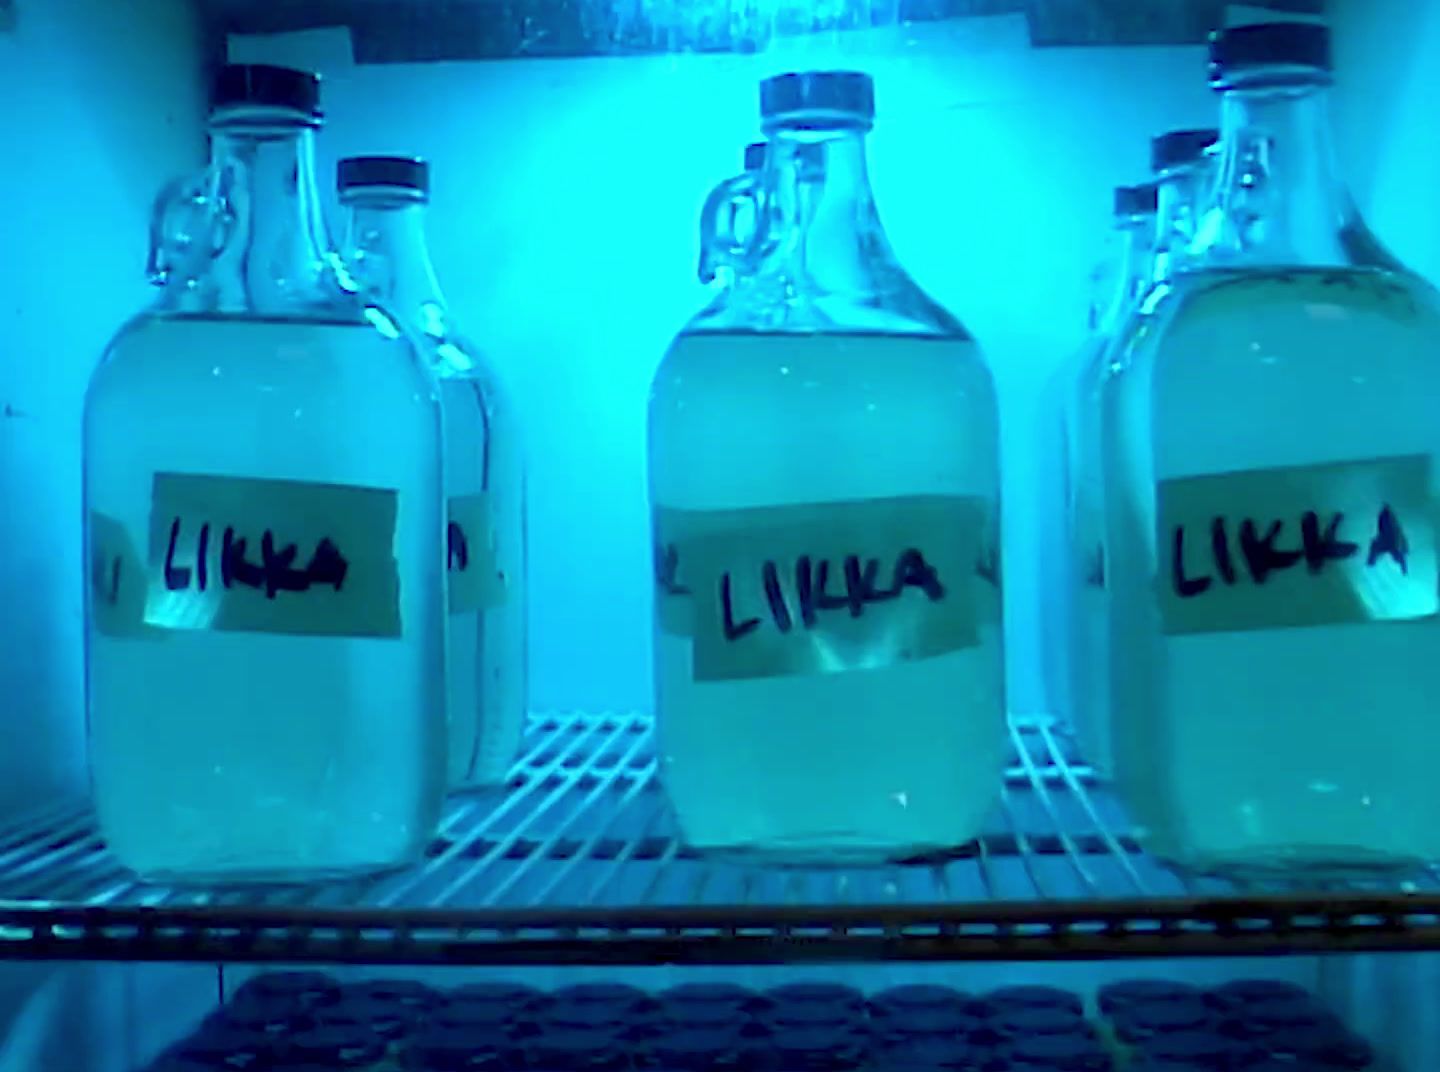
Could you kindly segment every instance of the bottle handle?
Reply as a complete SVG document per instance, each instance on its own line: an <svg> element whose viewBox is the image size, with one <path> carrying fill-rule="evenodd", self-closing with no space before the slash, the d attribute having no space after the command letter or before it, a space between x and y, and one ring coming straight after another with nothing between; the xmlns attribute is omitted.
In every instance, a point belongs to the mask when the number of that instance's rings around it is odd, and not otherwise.
<svg viewBox="0 0 1440 1072"><path fill-rule="evenodd" d="M1240 254L1266 241L1266 236L1258 230L1270 214L1273 195L1271 187L1273 140L1263 132L1255 131L1244 135L1235 155L1233 174L1220 177L1221 188L1229 195L1212 201L1212 212L1218 210L1221 220L1228 221L1230 233L1223 236L1223 245Z"/></svg>
<svg viewBox="0 0 1440 1072"><path fill-rule="evenodd" d="M152 205L147 273L151 283L160 286L166 285L177 272L192 279L198 276L201 265L210 261L223 249L228 239L233 216L227 200L219 189L220 181L208 169L196 175L178 178L165 185L157 195Z"/></svg>
<svg viewBox="0 0 1440 1072"><path fill-rule="evenodd" d="M763 188L758 172L747 172L720 183L708 196L701 213L701 251L697 272L701 283L712 283L721 267L734 271L746 271L756 263L763 241ZM747 217L744 211L748 206L751 223L749 235L740 233L740 222Z"/></svg>

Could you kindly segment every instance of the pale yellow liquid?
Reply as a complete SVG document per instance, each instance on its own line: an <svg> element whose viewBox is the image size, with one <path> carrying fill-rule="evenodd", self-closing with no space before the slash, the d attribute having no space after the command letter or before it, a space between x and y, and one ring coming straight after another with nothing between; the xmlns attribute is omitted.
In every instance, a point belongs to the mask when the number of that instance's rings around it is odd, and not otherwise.
<svg viewBox="0 0 1440 1072"><path fill-rule="evenodd" d="M998 616L982 625L979 645L927 659L862 670L728 681L695 681L692 640L656 629L656 683L664 781L688 841L696 847L813 863L840 863L901 857L955 845L973 837L998 794L1005 746L1002 639ZM880 335L694 334L679 338L656 376L650 407L651 508L711 511L926 495L954 495L998 501L996 409L990 378L972 342Z"/></svg>

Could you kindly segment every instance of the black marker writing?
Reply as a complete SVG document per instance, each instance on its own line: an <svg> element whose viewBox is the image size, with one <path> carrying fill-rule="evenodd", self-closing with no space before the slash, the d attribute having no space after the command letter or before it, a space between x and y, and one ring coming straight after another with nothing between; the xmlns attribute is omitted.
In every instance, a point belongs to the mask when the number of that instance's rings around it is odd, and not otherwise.
<svg viewBox="0 0 1440 1072"><path fill-rule="evenodd" d="M221 537L219 553L220 583L225 590L241 587L264 591L268 599L274 600L280 592L303 593L316 586L328 586L337 592L342 589L350 564L330 538L321 538L304 567L296 566L300 551L295 543L278 545L272 530L265 529L261 534L259 562L247 558L249 540L236 535L234 527L226 526ZM183 533L181 518L172 521L163 570L167 591L183 591L193 587L202 592L208 588L211 524L203 524L198 531L194 566L177 565Z"/></svg>
<svg viewBox="0 0 1440 1072"><path fill-rule="evenodd" d="M1291 528L1285 520L1267 519L1263 524L1252 518L1242 518L1236 526L1223 516L1213 518L1209 525L1209 562L1187 563L1187 526L1176 525L1171 536L1171 588L1183 599L1196 598L1211 590L1217 579L1228 587L1240 583L1233 544L1238 544L1238 556L1252 585L1264 586L1273 574L1289 571L1304 562L1308 576L1321 576L1329 566L1355 558L1361 546L1340 536L1347 517L1339 511L1323 516L1314 510L1302 513L1298 526ZM1404 572L1408 572L1408 544L1396 513L1386 504L1377 517L1366 563L1371 568L1383 557L1392 558Z"/></svg>
<svg viewBox="0 0 1440 1072"><path fill-rule="evenodd" d="M724 573L720 581L720 593L724 634L727 641L737 640L752 632L760 626L760 618L752 617L737 624L734 619L731 578L729 573Z"/></svg>
<svg viewBox="0 0 1440 1072"><path fill-rule="evenodd" d="M208 582L208 555L210 531L210 525L207 523L201 526L196 557L196 572L198 588L202 592L206 590Z"/></svg>
<svg viewBox="0 0 1440 1072"><path fill-rule="evenodd" d="M341 591L349 569L349 562L341 553L338 547L328 538L322 538L304 571L312 584L329 585L335 593Z"/></svg>
<svg viewBox="0 0 1440 1072"><path fill-rule="evenodd" d="M467 570L470 558L468 546L468 540L463 529L457 522L449 521L447 525L446 539L447 553L447 571L463 572Z"/></svg>
<svg viewBox="0 0 1440 1072"><path fill-rule="evenodd" d="M1318 515L1313 511L1307 511L1301 518L1302 549L1309 573L1319 574L1328 562L1345 560L1356 554L1359 549L1357 544L1339 539L1338 531L1345 515L1338 512L1332 515L1323 531L1320 527Z"/></svg>
<svg viewBox="0 0 1440 1072"><path fill-rule="evenodd" d="M1097 546L1092 551L1085 571L1085 582L1088 586L1103 589L1106 583L1105 555L1103 546Z"/></svg>
<svg viewBox="0 0 1440 1072"><path fill-rule="evenodd" d="M1377 523L1376 534L1370 545L1366 565L1373 566L1383 554L1392 557L1400 567L1403 574L1408 575L1408 542L1401 527L1399 520L1387 503L1383 507Z"/></svg>
<svg viewBox="0 0 1440 1072"><path fill-rule="evenodd" d="M783 633L788 633L792 627L792 619L785 602L784 595L780 584L778 568L774 562L767 560L762 568L762 578L765 595L773 619L777 628Z"/></svg>
<svg viewBox="0 0 1440 1072"><path fill-rule="evenodd" d="M179 518L175 518L172 523L163 570L166 588L170 591L179 591L189 587L192 571L188 568L175 566L175 560L181 529L181 522Z"/></svg>
<svg viewBox="0 0 1440 1072"><path fill-rule="evenodd" d="M998 590L1002 585L1000 553L997 547L991 546L982 553L975 569L976 574Z"/></svg>
<svg viewBox="0 0 1440 1072"><path fill-rule="evenodd" d="M733 573L723 572L718 581L722 626L726 640L737 641L755 632L767 620L782 635L793 631L797 624L807 630L817 628L822 612L843 611L851 618L860 618L870 606L898 599L909 588L920 590L932 603L945 599L947 591L936 569L918 548L906 548L898 553L890 569L888 587L880 584L882 562L877 558L848 555L839 560L837 569L830 559L799 555L789 576L793 583L793 596L785 591L781 564L774 560L763 561L758 575L764 605L760 614L737 618ZM832 580L842 587L832 591Z"/></svg>
<svg viewBox="0 0 1440 1072"><path fill-rule="evenodd" d="M657 542L655 546L654 567L657 586L664 592L670 595L689 595L691 590L682 585L678 579L679 557L676 545L672 543L661 545Z"/></svg>
<svg viewBox="0 0 1440 1072"><path fill-rule="evenodd" d="M812 570L812 560L810 555L801 555L797 561L796 570L796 587L802 622L806 629L813 629L818 621L815 585L815 577ZM824 579L822 576L821 585L822 592Z"/></svg>
<svg viewBox="0 0 1440 1072"><path fill-rule="evenodd" d="M104 555L98 554L93 557L92 568L92 589L97 598L108 606L116 606L118 602L123 560L121 556L116 555L109 561L109 578L106 577L106 560Z"/></svg>
<svg viewBox="0 0 1440 1072"><path fill-rule="evenodd" d="M1185 526L1176 526L1173 536L1172 567L1172 583L1177 594L1182 598L1192 598L1204 593L1212 586L1213 580L1207 576L1191 578L1185 572Z"/></svg>
<svg viewBox="0 0 1440 1072"><path fill-rule="evenodd" d="M1211 521L1211 545L1217 569L1226 584L1232 585L1236 584L1236 572L1230 553L1224 518L1218 517Z"/></svg>
<svg viewBox="0 0 1440 1072"><path fill-rule="evenodd" d="M1275 546L1283 528L1283 522L1277 521L1271 523L1262 536L1253 520L1247 519L1242 522L1240 529L1240 542L1242 553L1253 582L1257 585L1264 585L1271 572L1287 570L1302 559L1302 551L1298 549L1288 550Z"/></svg>
<svg viewBox="0 0 1440 1072"><path fill-rule="evenodd" d="M220 559L222 582L225 589L229 590L237 583L250 588L259 588L263 586L265 579L262 565L252 564L245 559L246 542L245 538L236 538L234 529L228 526L224 532Z"/></svg>

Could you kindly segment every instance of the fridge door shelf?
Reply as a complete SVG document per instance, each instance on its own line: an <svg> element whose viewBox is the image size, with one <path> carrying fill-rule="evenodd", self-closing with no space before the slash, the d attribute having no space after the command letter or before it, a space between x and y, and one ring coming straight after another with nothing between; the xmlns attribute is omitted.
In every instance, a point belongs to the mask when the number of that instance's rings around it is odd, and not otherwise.
<svg viewBox="0 0 1440 1072"><path fill-rule="evenodd" d="M524 751L504 788L454 797L424 861L400 872L342 884L264 889L164 888L137 882L107 855L86 804L56 803L0 829L0 959L465 964L756 964L784 962L1013 960L1440 949L1440 874L1426 873L1405 882L1308 887L1235 883L1175 873L1143 851L1113 795L1078 758L1067 732L1049 720L1018 720L1011 728L1016 752L991 821L978 839L942 857L868 869L782 869L700 857L684 849L658 781L651 718L637 714L532 715Z"/></svg>

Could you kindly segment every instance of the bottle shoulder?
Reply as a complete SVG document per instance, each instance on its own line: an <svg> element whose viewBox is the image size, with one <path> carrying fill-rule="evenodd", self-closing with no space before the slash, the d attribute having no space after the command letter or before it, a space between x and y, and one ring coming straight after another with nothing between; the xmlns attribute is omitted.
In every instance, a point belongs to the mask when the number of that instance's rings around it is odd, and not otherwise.
<svg viewBox="0 0 1440 1072"><path fill-rule="evenodd" d="M390 396L407 405L432 402L437 396L436 380L410 340L386 334L364 321L175 314L148 311L131 318L113 335L89 381L86 406L93 407L102 398L119 402L127 398L208 398L216 404L239 404L249 395L278 399L303 395L316 397L365 390L379 402Z"/></svg>
<svg viewBox="0 0 1440 1072"><path fill-rule="evenodd" d="M1413 273L1386 269L1341 267L1333 268L1281 268L1266 270L1195 270L1155 287L1127 318L1101 357L1108 374L1124 375L1150 363L1184 359L1206 359L1237 348L1270 352L1364 344L1369 351L1382 345L1430 351L1440 362L1440 292ZM1382 362L1389 355L1375 352L1372 359Z"/></svg>
<svg viewBox="0 0 1440 1072"><path fill-rule="evenodd" d="M978 347L972 339L870 332L701 331L685 331L673 341L652 380L650 398L651 416L670 412L683 421L686 414L729 412L750 420L788 420L799 414L877 412L881 409L916 412L958 407L972 414L993 412L997 404L993 377Z"/></svg>
<svg viewBox="0 0 1440 1072"><path fill-rule="evenodd" d="M973 336L959 319L923 291L901 268L891 265L875 273L867 290L827 291L810 280L792 277L782 272L765 272L737 278L689 321L681 334L736 331L823 334L865 333L945 339L973 342Z"/></svg>
<svg viewBox="0 0 1440 1072"><path fill-rule="evenodd" d="M1161 286L1163 299L1172 303L1174 315L1196 316L1217 315L1245 315L1248 311L1287 307L1302 310L1312 306L1332 309L1347 308L1394 320L1414 322L1418 328L1440 315L1440 292L1419 276L1399 267L1284 267L1245 270L1203 269L1182 273L1174 280Z"/></svg>

